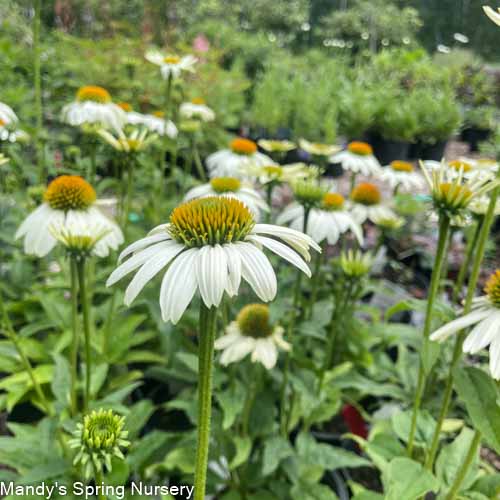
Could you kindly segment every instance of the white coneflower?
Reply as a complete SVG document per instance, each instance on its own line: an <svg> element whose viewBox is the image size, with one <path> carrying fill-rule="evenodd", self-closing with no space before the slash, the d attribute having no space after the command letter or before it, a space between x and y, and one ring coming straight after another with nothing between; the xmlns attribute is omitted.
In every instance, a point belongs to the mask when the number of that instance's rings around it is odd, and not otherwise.
<svg viewBox="0 0 500 500"><path fill-rule="evenodd" d="M215 112L211 108L206 105L205 101L201 98L194 98L189 102L185 102L180 105L179 112L181 117L188 119L195 119L200 120L204 122L210 122L215 120Z"/></svg>
<svg viewBox="0 0 500 500"><path fill-rule="evenodd" d="M378 161L373 154L373 150L371 146L365 142L355 141L348 144L347 149L330 157L330 162L335 163L340 163L344 169L356 174L361 174L366 176L377 175L380 173L381 167Z"/></svg>
<svg viewBox="0 0 500 500"><path fill-rule="evenodd" d="M326 240L328 244L333 245L337 243L341 235L349 231L353 233L361 246L363 243L363 236L360 224L354 220L353 215L346 209L344 197L337 193L330 193L323 194L322 201L318 207L311 208L308 218L307 232L312 238L318 244ZM302 230L304 223L304 207L298 203L291 203L277 219L277 224L289 224L291 228L298 230Z"/></svg>
<svg viewBox="0 0 500 500"><path fill-rule="evenodd" d="M4 103L0 102L0 141L19 142L25 141L29 139L29 135L22 130L17 128L18 121L19 121L17 116L10 106Z"/></svg>
<svg viewBox="0 0 500 500"><path fill-rule="evenodd" d="M76 95L76 100L64 106L62 112L62 121L73 126L96 125L113 129L120 129L127 121L127 117L125 111L119 106L112 102L109 92L105 89L99 86L84 86L79 89Z"/></svg>
<svg viewBox="0 0 500 500"><path fill-rule="evenodd" d="M490 7L488 6L483 6L483 9L486 15L496 24L500 26L500 8L496 11Z"/></svg>
<svg viewBox="0 0 500 500"><path fill-rule="evenodd" d="M261 185L272 183L288 183L290 184L300 180L313 179L319 177L320 172L318 167L310 166L304 163L292 163L294 164L280 165L275 164L259 166L252 166L247 169L249 176L256 178Z"/></svg>
<svg viewBox="0 0 500 500"><path fill-rule="evenodd" d="M354 218L359 224L363 224L367 219L377 225L377 220L381 219L394 218L396 215L393 210L382 202L382 196L378 187L374 184L365 182L355 186L350 195L352 208L351 210Z"/></svg>
<svg viewBox="0 0 500 500"><path fill-rule="evenodd" d="M250 353L252 362L260 362L266 369L270 370L276 365L279 349L286 351L291 350L291 345L283 339L284 329L280 326L271 324L269 306L262 304L249 304L240 311L236 320L229 324L224 335L215 341L214 349L223 351L220 359L221 365L227 365L241 360Z"/></svg>
<svg viewBox="0 0 500 500"><path fill-rule="evenodd" d="M464 329L475 325L470 332L464 342L463 347L463 352L473 354L475 354L489 345L490 347L490 371L493 378L500 381L500 270L497 269L495 273L490 277L485 288L486 295L474 299L471 312L448 323L437 330L430 336L430 340L442 342L452 335L459 332Z"/></svg>
<svg viewBox="0 0 500 500"><path fill-rule="evenodd" d="M388 166L381 170L379 177L381 180L387 182L392 189L397 189L398 187L402 187L406 190L411 191L415 189L419 189L425 186L425 181L422 175L416 172L412 164L408 162L395 160L391 162Z"/></svg>
<svg viewBox="0 0 500 500"><path fill-rule="evenodd" d="M226 197L207 197L193 200L179 206L172 212L169 223L161 225L151 231L147 237L132 244L121 253L119 260L132 255L113 272L106 283L109 287L134 270L140 268L128 286L125 295L125 303L130 304L149 281L167 266L160 289L160 305L163 320L177 324L198 289L206 307L219 306L225 293L231 296L237 295L242 279L248 282L259 298L266 302L274 298L277 291L276 275L262 248L266 247L310 276L310 271L305 261L310 261L309 247L319 251L319 247L309 236L291 229L265 224L256 224L249 209L239 200ZM281 238L287 245L275 239Z"/></svg>
<svg viewBox="0 0 500 500"><path fill-rule="evenodd" d="M366 275L371 271L375 261L375 257L369 252L364 253L358 250L351 250L341 252L339 263L342 270L345 275L351 278L361 278Z"/></svg>
<svg viewBox="0 0 500 500"><path fill-rule="evenodd" d="M16 114L11 107L6 104L2 102L0 102L0 124L4 125L14 124L18 122L18 118Z"/></svg>
<svg viewBox="0 0 500 500"><path fill-rule="evenodd" d="M132 112L127 113L127 123L135 125L141 125L160 136L167 136L173 139L177 138L178 130L175 124L170 120L164 118L164 112L158 111L152 114L144 114L132 111Z"/></svg>
<svg viewBox="0 0 500 500"><path fill-rule="evenodd" d="M460 177L466 179L482 177L489 178L494 178L494 170L491 168L478 167L476 162L469 159L459 159L448 161L444 160L440 162L431 160L426 160L422 162L428 171L438 171L442 169L447 170L447 177L452 178ZM490 163L488 167L493 166Z"/></svg>
<svg viewBox="0 0 500 500"><path fill-rule="evenodd" d="M269 153L286 153L293 150L297 148L296 144L290 141L286 140L272 140L260 139L257 144L263 149Z"/></svg>
<svg viewBox="0 0 500 500"><path fill-rule="evenodd" d="M145 58L150 62L160 67L161 74L164 79L167 79L171 77L178 78L182 72L194 72L194 66L197 62L197 58L192 55L187 55L182 57L173 54L165 55L157 51L150 51L145 54Z"/></svg>
<svg viewBox="0 0 500 500"><path fill-rule="evenodd" d="M322 156L327 157L333 155L338 152L341 148L339 146L335 145L314 142L310 142L304 139L299 139L299 147L304 151L312 155L317 156Z"/></svg>
<svg viewBox="0 0 500 500"><path fill-rule="evenodd" d="M238 179L229 177L222 178L213 178L208 183L197 186L188 191L184 198L184 201L189 201L196 198L211 196L227 196L236 198L243 202L251 211L257 223L260 219L260 215L261 211L268 212L269 208L267 204L259 193L249 183L248 185Z"/></svg>
<svg viewBox="0 0 500 500"><path fill-rule="evenodd" d="M451 217L458 215L465 209L466 209L473 200L481 197L500 183L497 179L492 179L488 176L475 176L465 179L463 175L464 170L461 166L457 176L453 168L448 167L443 161L440 168L434 168L429 173L428 166L421 162L422 171L429 187L435 209L439 212L445 212Z"/></svg>
<svg viewBox="0 0 500 500"><path fill-rule="evenodd" d="M490 202L490 198L487 194L483 196L479 197L472 200L469 205L468 208L473 214L478 215L485 215L487 211ZM495 205L494 214L495 216L500 215L500 199L497 199Z"/></svg>
<svg viewBox="0 0 500 500"><path fill-rule="evenodd" d="M109 232L99 240L99 253L104 256L108 254L110 249L116 250L123 241L123 235L117 224L103 214L97 207L95 191L90 184L80 177L64 175L57 178L50 183L44 195L44 203L32 212L23 222L16 233L15 239L24 237L24 248L26 253L42 257L46 255L53 249L57 242L50 228L63 228L67 225L79 224L91 227L97 225L108 228Z"/></svg>
<svg viewBox="0 0 500 500"><path fill-rule="evenodd" d="M139 129L130 131L128 135L121 129L117 129L114 134L101 128L98 133L108 144L118 151L126 153L138 153L146 148L158 138L157 134L148 134L148 129L137 130Z"/></svg>
<svg viewBox="0 0 500 500"><path fill-rule="evenodd" d="M257 147L256 143L248 139L242 138L237 138L231 141L229 149L224 149L212 154L208 156L206 163L210 177L234 177L244 179L248 178L248 168L261 166L272 165L274 164L273 160L267 156L257 151Z"/></svg>

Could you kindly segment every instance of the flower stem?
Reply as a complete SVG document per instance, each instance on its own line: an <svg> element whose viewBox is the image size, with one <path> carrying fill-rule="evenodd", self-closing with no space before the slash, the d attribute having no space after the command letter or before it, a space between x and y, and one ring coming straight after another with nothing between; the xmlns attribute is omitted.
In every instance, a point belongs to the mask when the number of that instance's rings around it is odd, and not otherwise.
<svg viewBox="0 0 500 500"><path fill-rule="evenodd" d="M262 367L257 364L253 364L252 376L252 383L246 398L245 405L243 410L242 423L242 432L244 436L248 436L248 428L251 411L256 397L261 386L263 378L263 372Z"/></svg>
<svg viewBox="0 0 500 500"><path fill-rule="evenodd" d="M199 351L198 396L198 437L195 470L195 500L205 500L205 495L207 470L209 451L211 410L212 394L212 373L217 311L217 307L207 308L201 300L199 320Z"/></svg>
<svg viewBox="0 0 500 500"><path fill-rule="evenodd" d="M78 379L77 367L78 363L78 347L79 343L78 326L78 279L77 262L75 256L70 256L70 272L71 294L72 335L73 333L70 356L71 376L71 396L72 414L76 415L78 412L77 383Z"/></svg>
<svg viewBox="0 0 500 500"><path fill-rule="evenodd" d="M193 158L200 180L205 181L206 181L206 176L205 172L200 156L197 145L197 142L194 136L193 136L192 140L192 144Z"/></svg>
<svg viewBox="0 0 500 500"><path fill-rule="evenodd" d="M94 465L95 486L99 488L98 491L98 500L107 500L107 498L105 494L101 491L101 489L104 484L102 471L95 466Z"/></svg>
<svg viewBox="0 0 500 500"><path fill-rule="evenodd" d="M33 57L34 81L35 117L36 121L35 126L35 138L37 165L39 170L40 182L44 184L46 175L44 161L44 156L43 145L41 141L41 134L43 123L42 98L41 91L41 71L40 48L41 13L42 0L35 0L34 7L33 42Z"/></svg>
<svg viewBox="0 0 500 500"><path fill-rule="evenodd" d="M500 191L498 186L492 192L487 211L480 224L476 243L474 246L475 253L468 284L467 293L464 304L463 315L470 313L480 272L481 265L484 255L486 246L495 214L496 201ZM440 434L444 420L447 415L453 391L453 373L461 358L462 349L465 333L461 332L456 338L453 353L451 364L450 364L442 403L438 420L431 443L432 443L425 464L428 469L432 470L439 443Z"/></svg>
<svg viewBox="0 0 500 500"><path fill-rule="evenodd" d="M89 153L90 157L90 165L88 175L88 180L91 184L95 183L96 178L97 166L97 145L96 136L91 136L90 139Z"/></svg>
<svg viewBox="0 0 500 500"><path fill-rule="evenodd" d="M466 248L465 257L462 262L453 291L453 302L457 303L466 277L469 270L472 259L473 254L476 249L477 242L479 235L480 230L484 217L481 217L479 221L476 223L472 237L468 239Z"/></svg>
<svg viewBox="0 0 500 500"><path fill-rule="evenodd" d="M461 466L449 491L444 500L454 500L459 492L461 485L467 474L469 469L475 458L480 444L481 438L481 433L476 430L472 441L465 459Z"/></svg>
<svg viewBox="0 0 500 500"><path fill-rule="evenodd" d="M425 368L422 359L428 359L429 343L429 337L431 329L433 310L435 300L438 293L443 264L446 259L445 249L447 245L448 237L450 226L450 219L448 215L441 213L439 219L439 232L437 250L432 273L428 298L427 303L423 335L422 350L420 357L417 386L415 397L410 431L407 448L407 455L412 456L417 422L417 417L420 407L426 380Z"/></svg>
<svg viewBox="0 0 500 500"><path fill-rule="evenodd" d="M48 415L52 417L53 412L36 377L31 364L22 347L19 342L18 337L13 327L3 301L3 294L0 293L0 310L2 315L3 325L8 338L13 344L32 383L34 389L40 401L40 403Z"/></svg>
<svg viewBox="0 0 500 500"><path fill-rule="evenodd" d="M80 293L80 300L83 316L84 335L85 343L85 385L84 408L85 412L88 411L90 399L91 379L91 350L90 327L90 305L88 299L85 272L86 268L85 263L85 258L83 257L77 261L77 270Z"/></svg>

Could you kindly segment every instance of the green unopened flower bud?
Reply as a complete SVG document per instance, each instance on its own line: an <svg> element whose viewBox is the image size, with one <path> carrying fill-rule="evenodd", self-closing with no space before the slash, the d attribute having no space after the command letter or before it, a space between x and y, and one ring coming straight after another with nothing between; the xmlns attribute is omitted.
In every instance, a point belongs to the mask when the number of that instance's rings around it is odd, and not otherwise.
<svg viewBox="0 0 500 500"><path fill-rule="evenodd" d="M353 278L360 278L368 274L373 264L373 256L369 253L363 253L357 250L349 250L346 252L342 252L339 260L341 269L346 276Z"/></svg>
<svg viewBox="0 0 500 500"><path fill-rule="evenodd" d="M182 132L190 134L193 134L199 131L201 127L201 123L199 121L195 120L185 120L180 123L179 128Z"/></svg>
<svg viewBox="0 0 500 500"><path fill-rule="evenodd" d="M128 447L130 443L126 440L128 432L123 430L125 422L125 418L115 414L110 410L106 410L100 409L98 412L94 411L84 417L83 424L79 423L69 443L72 448L79 448L74 460L74 465L81 464L84 468L86 477L91 477L94 467L96 471L111 470L111 460L113 456L124 459L121 449Z"/></svg>
<svg viewBox="0 0 500 500"><path fill-rule="evenodd" d="M311 207L318 206L322 201L326 191L323 187L319 185L316 181L307 180L305 181L298 181L293 184L293 190L295 198L301 205Z"/></svg>

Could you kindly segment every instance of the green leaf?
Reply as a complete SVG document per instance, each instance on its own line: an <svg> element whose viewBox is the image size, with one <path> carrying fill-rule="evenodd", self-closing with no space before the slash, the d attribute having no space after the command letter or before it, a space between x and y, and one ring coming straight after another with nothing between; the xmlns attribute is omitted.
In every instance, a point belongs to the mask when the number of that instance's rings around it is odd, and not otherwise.
<svg viewBox="0 0 500 500"><path fill-rule="evenodd" d="M454 441L443 447L436 462L435 472L438 479L448 488L452 485L455 478L467 455L474 436L474 431L468 428L464 428ZM475 480L477 473L477 455L473 464L469 469L466 477L462 483L462 490L467 489Z"/></svg>
<svg viewBox="0 0 500 500"><path fill-rule="evenodd" d="M439 483L436 478L419 463L407 458L400 457L392 460L389 466L385 480L385 500L415 500L420 497L431 491L436 491L439 487Z"/></svg>
<svg viewBox="0 0 500 500"><path fill-rule="evenodd" d="M59 405L59 411L63 410L69 406L71 402L71 371L69 363L65 357L59 354L54 354L55 365L54 374L51 386L52 391Z"/></svg>
<svg viewBox="0 0 500 500"><path fill-rule="evenodd" d="M422 446L426 446L431 440L436 426L436 422L427 410L422 410L418 412L415 439L415 444ZM399 412L393 415L392 420L392 426L399 438L405 442L408 442L408 438L410 433L412 417L412 410L408 410L403 412Z"/></svg>
<svg viewBox="0 0 500 500"><path fill-rule="evenodd" d="M275 435L266 440L264 444L263 457L262 474L265 476L272 474L278 467L281 461L293 455L293 449L289 441L281 436Z"/></svg>
<svg viewBox="0 0 500 500"><path fill-rule="evenodd" d="M459 396L465 403L469 415L476 429L480 431L490 446L494 448L497 453L500 453L500 407L498 403L498 392L494 381L483 371L477 368L471 367L458 367L454 372L454 380L456 389Z"/></svg>
<svg viewBox="0 0 500 500"><path fill-rule="evenodd" d="M64 475L70 469L69 464L66 460L57 458L47 463L43 463L31 468L28 472L24 473L19 481L20 484L26 484L39 483L42 481L59 477Z"/></svg>
<svg viewBox="0 0 500 500"><path fill-rule="evenodd" d="M149 399L145 399L138 402L130 408L130 411L126 417L126 429L129 433L129 439L138 436L141 430L147 422L153 413L155 409L154 405Z"/></svg>
<svg viewBox="0 0 500 500"><path fill-rule="evenodd" d="M291 491L291 498L295 499L306 500L338 500L338 498L332 490L332 489L325 485L321 484L308 484L310 483L303 484L299 483L294 486Z"/></svg>
<svg viewBox="0 0 500 500"><path fill-rule="evenodd" d="M164 461L162 465L168 470L173 470L178 469L184 473L193 473L195 468L195 448L191 446L189 447L183 447L177 448L168 454Z"/></svg>
<svg viewBox="0 0 500 500"><path fill-rule="evenodd" d="M235 454L230 463L228 467L232 470L235 469L241 465L246 462L250 454L252 446L252 440L247 436L245 437L235 437L232 441L234 445L236 450Z"/></svg>
<svg viewBox="0 0 500 500"><path fill-rule="evenodd" d="M222 426L224 430L229 429L234 423L237 417L243 410L245 404L246 394L245 387L239 382L235 381L227 390L217 393L216 397L223 411L223 421Z"/></svg>

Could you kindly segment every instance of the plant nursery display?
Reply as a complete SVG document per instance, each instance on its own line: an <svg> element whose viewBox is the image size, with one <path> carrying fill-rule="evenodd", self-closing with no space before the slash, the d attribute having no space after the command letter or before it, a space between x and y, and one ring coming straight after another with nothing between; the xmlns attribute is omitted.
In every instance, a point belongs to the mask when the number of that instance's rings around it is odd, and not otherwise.
<svg viewBox="0 0 500 500"><path fill-rule="evenodd" d="M477 6L485 48L438 45L434 54L420 30L434 19L424 2L346 0L327 4L318 0L250 4L240 1L123 2L6 0L0 11L0 498L14 499L375 500L483 500L500 499L500 178L499 71L500 11L496 5ZM439 39L447 31L436 18L434 28ZM468 35L456 32L455 43L469 44ZM487 41L496 35L496 56Z"/></svg>

